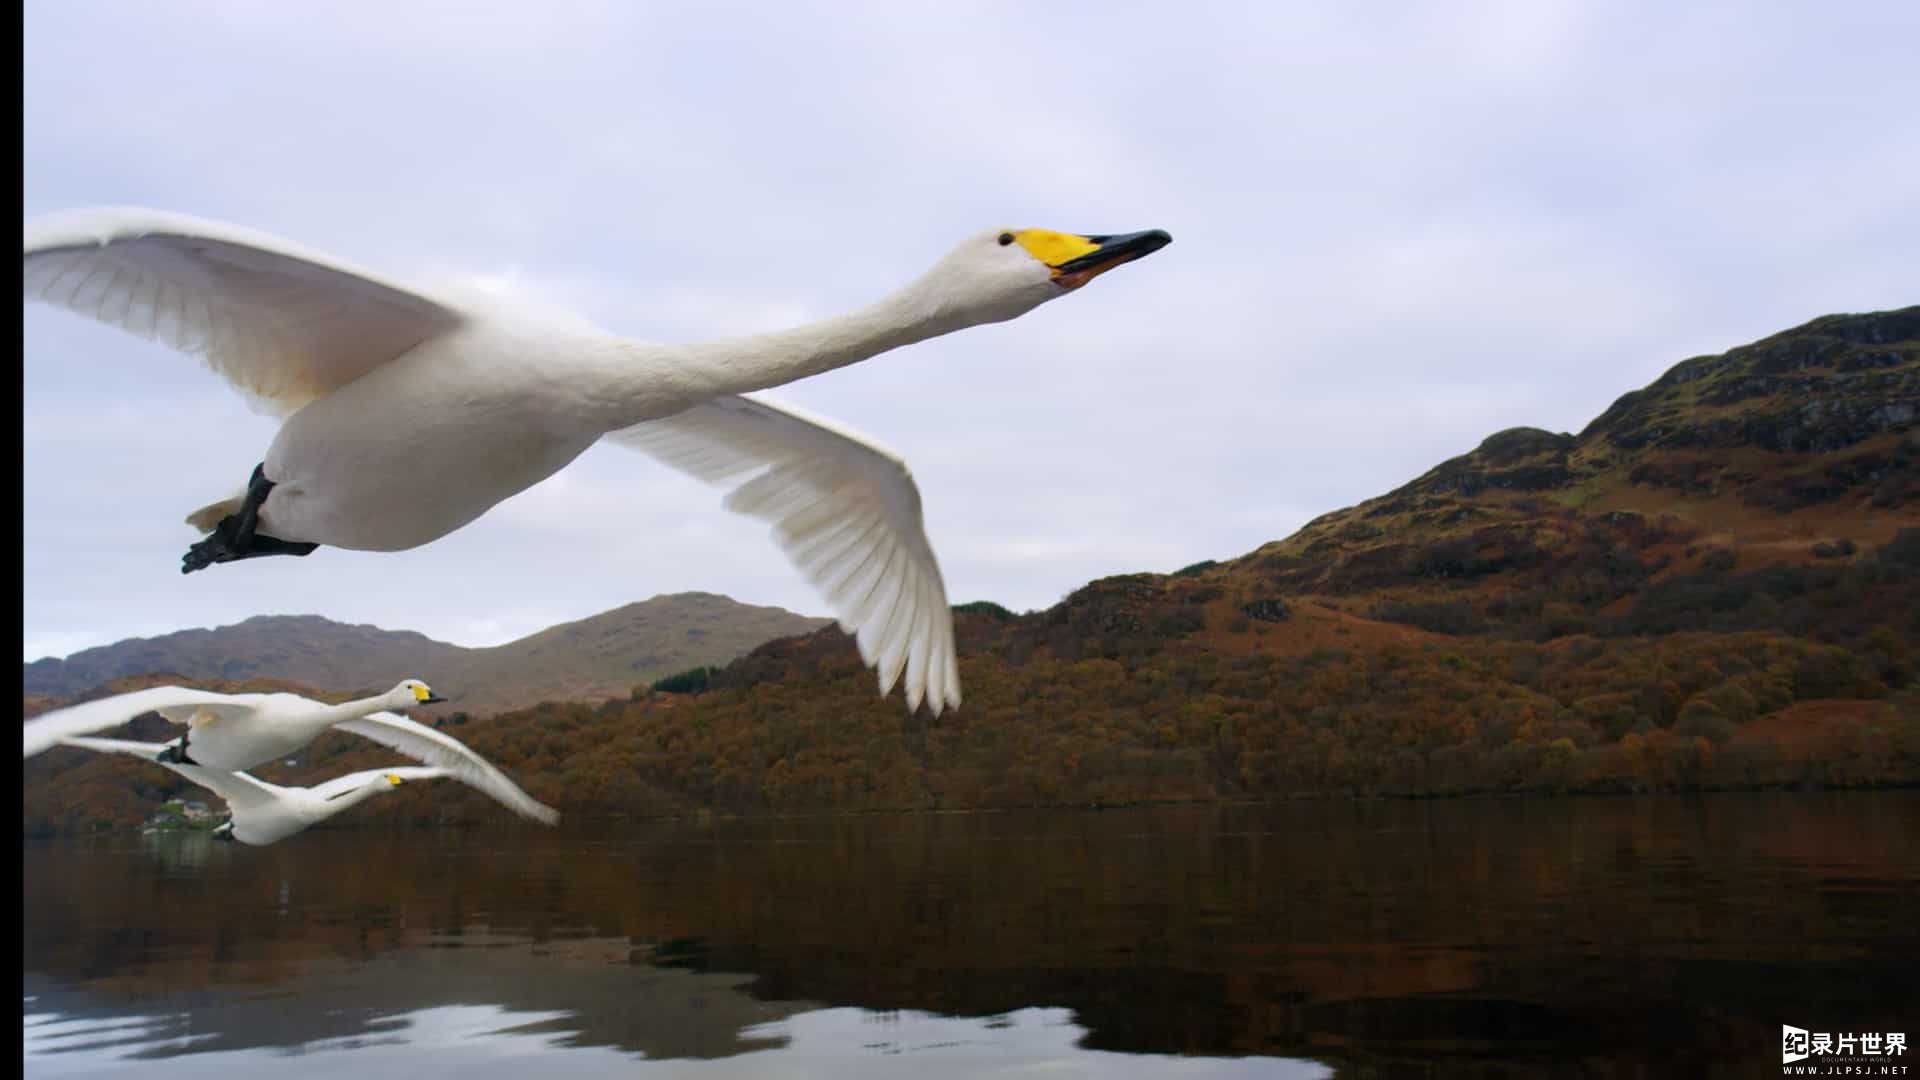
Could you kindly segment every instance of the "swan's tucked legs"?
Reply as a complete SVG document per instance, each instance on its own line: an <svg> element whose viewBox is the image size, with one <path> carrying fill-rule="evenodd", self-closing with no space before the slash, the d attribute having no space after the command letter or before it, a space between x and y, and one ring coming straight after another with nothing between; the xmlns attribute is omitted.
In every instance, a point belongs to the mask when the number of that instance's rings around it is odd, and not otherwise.
<svg viewBox="0 0 1920 1080"><path fill-rule="evenodd" d="M173 763L195 765L200 764L189 757L187 751L190 733L184 733L177 743L168 744L156 757L157 761L163 763Z"/></svg>
<svg viewBox="0 0 1920 1080"><path fill-rule="evenodd" d="M256 467L250 479L247 492L238 511L222 519L207 538L191 546L182 563L182 573L190 573L216 563L273 555L305 556L319 547L317 543L291 542L255 532L259 509L275 485L265 477L263 463Z"/></svg>

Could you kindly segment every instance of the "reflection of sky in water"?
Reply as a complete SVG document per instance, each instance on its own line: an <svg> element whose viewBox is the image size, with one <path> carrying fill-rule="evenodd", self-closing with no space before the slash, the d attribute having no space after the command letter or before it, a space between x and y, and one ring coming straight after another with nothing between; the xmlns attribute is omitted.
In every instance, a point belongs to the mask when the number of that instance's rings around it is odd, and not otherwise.
<svg viewBox="0 0 1920 1080"><path fill-rule="evenodd" d="M910 1070L916 1076L1218 1078L1331 1076L1330 1069L1315 1063L1273 1058L1213 1058L1123 1054L1084 1050L1077 1045L1086 1032L1065 1008L1033 1008L985 1019L842 1008L816 1009L738 1032L742 1042L768 1047L717 1060L681 1059L650 1061L609 1048L570 1046L565 1012L524 1012L483 1005L443 1006L379 1019L372 1034L321 1040L284 1048L193 1052L189 1020L181 1015L147 1015L78 1019L36 1010L29 997L24 1018L24 1076L35 1078L114 1076L191 1080L212 1076L273 1076L277 1080L345 1076L405 1076L412 1080L539 1074L542 1080L613 1075L696 1077L892 1078Z"/></svg>

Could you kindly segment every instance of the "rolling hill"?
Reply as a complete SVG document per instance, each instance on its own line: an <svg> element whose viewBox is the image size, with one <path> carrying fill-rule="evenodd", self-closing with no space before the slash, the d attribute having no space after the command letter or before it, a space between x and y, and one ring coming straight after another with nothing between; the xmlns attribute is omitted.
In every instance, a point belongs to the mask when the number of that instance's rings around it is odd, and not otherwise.
<svg viewBox="0 0 1920 1080"><path fill-rule="evenodd" d="M316 616L262 616L217 629L196 629L85 650L64 659L44 659L23 665L23 692L30 696L71 697L112 679L150 673L230 681L269 678L342 691L386 689L405 677L420 677L457 700L452 707L476 714L523 707L547 700L596 700L626 695L636 686L693 666L724 663L769 639L810 632L829 622L776 608L745 605L719 595L692 592L661 596L560 625L494 648L464 648L410 632L344 624Z"/></svg>
<svg viewBox="0 0 1920 1080"><path fill-rule="evenodd" d="M1614 403L1578 434L1509 429L1380 497L1322 516L1293 535L1233 559L1093 581L1047 611L1016 615L989 604L963 606L957 619L966 703L954 717L901 719L898 701L875 701L869 675L836 627L762 646L717 674L710 693L663 704L637 702L610 716L549 708L514 715L515 723L561 725L684 806L771 809L997 806L1340 793L1433 795L1489 791L1611 791L1807 784L1920 783L1920 306L1897 311L1829 316L1719 355L1692 358ZM604 762L558 758L553 767L572 787L604 781Z"/></svg>

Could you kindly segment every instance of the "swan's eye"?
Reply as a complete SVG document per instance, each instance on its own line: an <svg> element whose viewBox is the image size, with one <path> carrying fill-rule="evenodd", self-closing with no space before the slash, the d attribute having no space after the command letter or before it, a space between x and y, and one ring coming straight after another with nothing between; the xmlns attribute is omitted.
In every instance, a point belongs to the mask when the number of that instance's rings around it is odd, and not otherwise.
<svg viewBox="0 0 1920 1080"><path fill-rule="evenodd" d="M1002 232L997 239L1000 246L1008 246L1012 244L1015 238L1011 232Z"/></svg>

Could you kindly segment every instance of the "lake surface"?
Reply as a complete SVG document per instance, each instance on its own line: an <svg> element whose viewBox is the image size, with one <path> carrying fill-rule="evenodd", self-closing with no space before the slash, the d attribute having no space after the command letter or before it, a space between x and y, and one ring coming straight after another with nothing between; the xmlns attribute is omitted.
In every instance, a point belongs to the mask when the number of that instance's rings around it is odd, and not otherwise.
<svg viewBox="0 0 1920 1080"><path fill-rule="evenodd" d="M371 827L311 831L265 849L215 843L203 835L127 835L24 846L24 1066L27 1077L590 1077L1233 1077L1775 1074L1782 1023L1816 1030L1920 1032L1920 791L1546 800L1458 800L655 824L576 823L437 831L380 829L376 805L353 816Z"/></svg>

